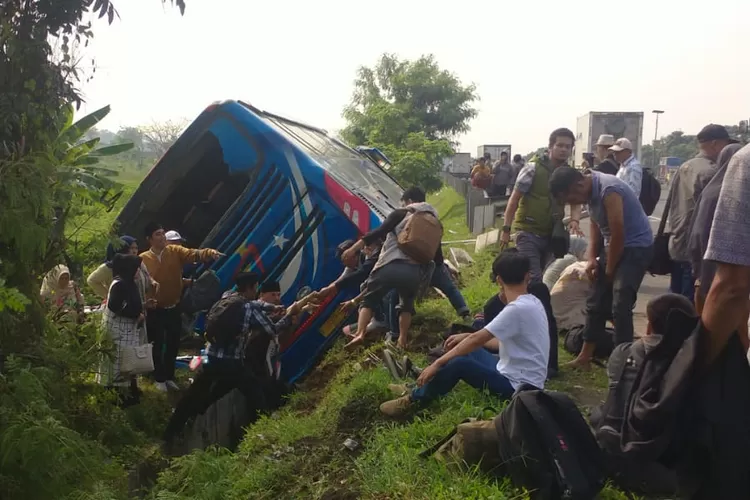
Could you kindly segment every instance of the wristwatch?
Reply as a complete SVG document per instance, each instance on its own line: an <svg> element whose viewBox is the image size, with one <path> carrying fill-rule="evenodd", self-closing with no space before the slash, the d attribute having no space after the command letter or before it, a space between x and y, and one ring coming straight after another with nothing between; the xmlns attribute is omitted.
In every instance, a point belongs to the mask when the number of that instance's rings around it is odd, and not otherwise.
<svg viewBox="0 0 750 500"><path fill-rule="evenodd" d="M511 226L505 225L503 226L502 227L502 232L507 233L509 233L511 230Z"/></svg>

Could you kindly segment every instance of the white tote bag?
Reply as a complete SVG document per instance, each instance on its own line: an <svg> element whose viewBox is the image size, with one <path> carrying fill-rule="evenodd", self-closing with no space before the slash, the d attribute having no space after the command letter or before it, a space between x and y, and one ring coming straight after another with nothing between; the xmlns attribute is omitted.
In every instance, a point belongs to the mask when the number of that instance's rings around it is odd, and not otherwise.
<svg viewBox="0 0 750 500"><path fill-rule="evenodd" d="M121 355L120 372L124 375L137 375L149 373L153 371L154 367L152 354L153 350L153 345L149 343L137 346L126 346L122 348Z"/></svg>

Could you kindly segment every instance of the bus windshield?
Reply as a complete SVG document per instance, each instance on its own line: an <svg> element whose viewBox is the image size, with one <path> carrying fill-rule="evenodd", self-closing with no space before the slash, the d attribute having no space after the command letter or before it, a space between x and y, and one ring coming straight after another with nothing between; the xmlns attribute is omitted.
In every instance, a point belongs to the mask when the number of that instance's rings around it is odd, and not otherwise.
<svg viewBox="0 0 750 500"><path fill-rule="evenodd" d="M311 128L273 116L264 117L274 124L282 133L313 158L328 172L335 178L344 181L346 187L355 191L363 191L379 198L379 194L385 195L392 206L397 206L401 196L401 190L397 183L367 157L358 153L337 140L330 137L321 131Z"/></svg>

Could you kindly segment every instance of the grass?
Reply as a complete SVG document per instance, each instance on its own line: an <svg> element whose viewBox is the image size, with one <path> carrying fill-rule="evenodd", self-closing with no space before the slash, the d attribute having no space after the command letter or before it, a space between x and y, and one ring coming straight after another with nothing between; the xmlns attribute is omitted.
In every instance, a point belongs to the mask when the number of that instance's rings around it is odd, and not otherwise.
<svg viewBox="0 0 750 500"><path fill-rule="evenodd" d="M515 490L505 481L489 477L475 470L457 470L438 460L420 458L419 453L440 439L465 418L481 416L489 419L505 405L495 397L481 393L461 382L451 394L404 420L392 421L379 413L378 404L391 398L386 385L393 381L380 363L372 361L370 354L377 354L383 345L377 344L355 354L343 351L342 341L334 347L303 383L284 408L252 425L236 454L217 448L196 452L174 460L170 468L162 473L152 498L194 500L295 498L316 499L461 499L466 498L515 499L528 498L525 493ZM595 367L590 373L562 371L561 376L549 384L549 389L567 391L585 410L603 400L606 388L606 376L603 369ZM446 299L435 299L422 302L414 322L413 345L425 347L437 344L440 333L457 317ZM472 266L462 270L462 291L473 312L481 309L485 301L497 291L489 279L489 267L494 255L480 252ZM463 236L469 233L463 225L463 202L455 192L445 188L429 200L439 209L446 227ZM618 500L630 497L608 486L600 497L606 500ZM342 444L348 437L360 445L352 452ZM424 363L423 354L415 353L413 359ZM572 358L561 350L561 363ZM496 411L483 412L488 406Z"/></svg>

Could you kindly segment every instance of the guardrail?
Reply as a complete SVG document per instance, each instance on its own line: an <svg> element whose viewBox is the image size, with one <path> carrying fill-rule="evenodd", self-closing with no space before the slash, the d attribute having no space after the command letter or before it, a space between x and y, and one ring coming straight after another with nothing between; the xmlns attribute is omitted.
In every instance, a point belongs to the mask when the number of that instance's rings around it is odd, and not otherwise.
<svg viewBox="0 0 750 500"><path fill-rule="evenodd" d="M441 172L444 183L454 189L457 193L463 197L466 202L465 219L467 225L472 234L476 235L480 234L489 227L494 227L499 212L504 210L507 203L507 198L495 199L490 199L486 197L484 191L473 187L468 179L457 177L448 172ZM582 218L589 218L588 212L585 208L582 214ZM566 216L563 222L567 225L570 220L570 216Z"/></svg>

